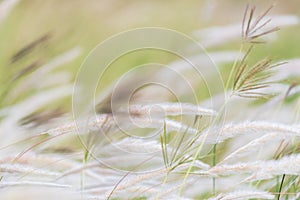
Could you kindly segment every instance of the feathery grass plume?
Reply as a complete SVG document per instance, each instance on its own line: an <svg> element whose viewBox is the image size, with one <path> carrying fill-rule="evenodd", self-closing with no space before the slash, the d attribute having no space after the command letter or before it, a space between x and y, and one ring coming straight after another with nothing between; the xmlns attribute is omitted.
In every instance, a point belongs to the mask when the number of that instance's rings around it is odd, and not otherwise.
<svg viewBox="0 0 300 200"><path fill-rule="evenodd" d="M273 122L261 121L245 121L247 122L237 123L228 123L219 127L211 128L209 131L213 133L218 133L218 135L213 134L209 134L205 141L207 143L215 144L217 143L221 143L231 138L234 138L240 135L247 135L259 134L261 135L269 133L276 133L280 135L288 134L292 136L296 136L300 134L300 133L297 126L294 126L283 124ZM198 142L203 142L203 137L199 137Z"/></svg>
<svg viewBox="0 0 300 200"><path fill-rule="evenodd" d="M185 159L187 160L183 160L185 161L177 165L175 169L174 167L174 172L178 172L183 171L189 168L191 164L192 164L192 165L196 170L196 168L206 170L210 169L211 167L210 165L206 163L201 161L202 160L197 160L194 162L192 162L192 157L188 156L189 157Z"/></svg>
<svg viewBox="0 0 300 200"><path fill-rule="evenodd" d="M103 151L106 151L106 149L112 151L113 151L113 147L115 147L122 150L127 152L138 153L150 153L159 152L161 149L161 145L158 141L147 139L142 139L130 137L114 142L113 142L109 145L105 147L104 147Z"/></svg>
<svg viewBox="0 0 300 200"><path fill-rule="evenodd" d="M211 198L208 199L210 200L236 200L253 199L274 199L274 195L270 193L265 191L253 190L241 190L239 191L235 191L223 194L220 194L215 197Z"/></svg>
<svg viewBox="0 0 300 200"><path fill-rule="evenodd" d="M246 42L255 43L261 43L261 41L255 40L263 36L279 30L279 27L275 27L264 30L265 26L271 22L271 19L266 19L268 20L263 21L266 16L274 6L274 5L271 6L262 13L255 19L254 20L254 16L256 8L255 6L250 7L248 4L245 10L242 25L242 37Z"/></svg>
<svg viewBox="0 0 300 200"><path fill-rule="evenodd" d="M196 37L200 39L201 44L208 48L211 47L216 47L227 44L231 42L237 41L240 39L241 33L240 29L241 29L240 23L236 24L234 24L222 26L217 26L211 27L204 29L195 31L194 34ZM271 20L263 27L260 28L263 29L259 32L265 32L268 30L274 29L274 26L280 27L293 26L297 25L299 22L299 17L295 15L273 15L269 18L273 20ZM264 39L264 41L272 41L272 37L271 37L267 35L263 35ZM245 28L245 23L244 26L242 33L244 34ZM246 10L249 10L249 6L248 9Z"/></svg>
<svg viewBox="0 0 300 200"><path fill-rule="evenodd" d="M262 164L265 165L258 170L254 172L251 176L246 179L245 181L249 181L262 180L269 179L273 178L278 175L299 175L300 171L300 155L298 154L291 154L293 155L286 156L276 160L264 161L266 162Z"/></svg>
<svg viewBox="0 0 300 200"><path fill-rule="evenodd" d="M165 122L168 129L168 132L173 131L182 132L186 132L191 134L195 134L198 133L198 130L194 128L182 123L175 120L165 119L158 119L156 118L150 119L147 117L136 117L131 119L133 120L134 124L138 124L142 127L146 125L147 128L162 128L162 126L164 123Z"/></svg>
<svg viewBox="0 0 300 200"><path fill-rule="evenodd" d="M276 133L272 133L266 134L256 139L251 141L247 144L239 148L224 158L220 163L227 163L231 161L236 161L240 158L247 156L256 152L262 147L267 147L269 143L270 144L278 144L274 142L290 139L292 139L296 136L289 135L285 135L285 133L281 134L280 133L282 132L278 132ZM264 154L268 153L268 151L264 151ZM271 156L269 155L267 154L267 156Z"/></svg>
<svg viewBox="0 0 300 200"><path fill-rule="evenodd" d="M133 173L132 177L124 179L118 186L115 191L126 190L134 185L145 182L146 181L155 182L158 184L162 181L158 180L162 178L165 176L169 169L168 168L164 168L162 169L157 170L150 172L144 172L143 174L139 175L140 174L134 175Z"/></svg>
<svg viewBox="0 0 300 200"><path fill-rule="evenodd" d="M274 32L278 31L280 29L278 27L272 28L266 31L260 31L272 20L268 20L262 23L262 21L266 16L273 6L270 7L253 21L254 19L255 5L250 10L248 4L244 13L244 14L242 25L242 29L241 34L243 41L240 47L240 52L242 52L244 47L244 43L249 43L251 44L246 53L240 62L236 60L233 65L226 85L226 89L228 89L232 77L235 72L235 75L233 81L233 91L232 95L237 95L243 97L254 98L263 97L268 98L267 94L261 93L256 91L256 90L268 87L271 82L265 81L270 77L271 73L270 70L275 67L283 64L284 63L272 64L272 59L263 59L255 64L250 68L248 63L246 62L255 44L264 43L263 41L258 41L256 39Z"/></svg>
<svg viewBox="0 0 300 200"><path fill-rule="evenodd" d="M284 64L286 63L278 63L272 64L272 60L270 59L262 59L264 60L259 61L251 67L245 62L253 48L253 46L251 46L248 50L241 62L239 64L234 78L233 87L233 95L237 95L243 97L253 98L262 97L268 97L268 94L259 92L256 91L260 89L269 87L269 85L273 83L267 80L272 76L273 72L272 70L276 67Z"/></svg>
<svg viewBox="0 0 300 200"><path fill-rule="evenodd" d="M21 186L42 186L47 187L64 188L71 188L71 186L66 184L61 184L50 182L42 181L38 182L40 181L2 181L0 184L0 188L12 187Z"/></svg>
<svg viewBox="0 0 300 200"><path fill-rule="evenodd" d="M158 193L156 197L158 199L165 199L171 197L172 199L172 197L176 199L181 196L180 194L176 194L182 185L181 182L176 181L176 182L173 183L162 189L161 192ZM191 187L194 183L193 179L191 182L190 180L186 183L187 187ZM186 197L183 199L187 198L189 197Z"/></svg>
<svg viewBox="0 0 300 200"><path fill-rule="evenodd" d="M109 114L102 114L92 118L91 117L87 124L79 124L71 123L52 129L42 132L54 136L60 134L65 134L75 132L77 128L79 134L85 134L86 130L86 127L88 127L90 131L96 131L102 129L106 126L108 128L112 126L116 126L114 130L119 130L115 123L113 116ZM148 129L149 128L161 128L161 126L164 122L164 120L162 119L150 119L147 117L137 117L130 119L135 123L128 123L128 118L124 121L128 126L129 129L131 127L136 128L136 124L139 124L141 127L146 124ZM184 124L174 120L166 119L165 121L168 128L168 131L177 131L181 132L187 130L188 133L194 134L198 132L199 131L192 127L190 127ZM123 121L119 122L117 123L123 123L121 122ZM112 131L112 129L109 130Z"/></svg>
<svg viewBox="0 0 300 200"><path fill-rule="evenodd" d="M59 171L63 171L72 167L78 166L78 162L76 160L78 156L79 155L70 155L70 156L55 154L44 154L28 153L18 160L15 164L27 165L29 164L32 166L37 166L35 167L41 166L45 166L54 170ZM15 160L15 155L13 154L9 155L1 156L0 163L3 164L7 163L11 163Z"/></svg>
<svg viewBox="0 0 300 200"><path fill-rule="evenodd" d="M162 114L163 117L167 116L188 115L203 115L214 116L218 113L217 112L211 109L204 108L197 105L195 105L187 103L179 103L166 102L162 103L158 103L134 105L130 105L128 109L129 109L130 114L137 115L143 115Z"/></svg>
<svg viewBox="0 0 300 200"><path fill-rule="evenodd" d="M37 168L32 167L28 165L14 164L0 164L0 173L7 173L14 174L12 173L19 174L37 175L46 176L57 176L61 174L58 172L50 171Z"/></svg>
<svg viewBox="0 0 300 200"><path fill-rule="evenodd" d="M34 185L28 186L22 186L6 188L4 188L6 189L1 191L0 198L4 200L18 200L24 198L24 197L28 199L35 200L43 199L46 200L51 200L61 198L65 200L84 200L88 199L87 195L80 194L77 192L71 189L67 188L53 188L55 187L50 188L47 184L47 186L39 186L32 184Z"/></svg>
<svg viewBox="0 0 300 200"><path fill-rule="evenodd" d="M123 172L121 172L108 168L104 162L96 161L89 161L89 162L85 164L78 162L63 171L60 176L57 176L55 180L58 181L68 176L73 176L83 172L84 170L86 174L96 179L94 180L97 181L97 184L93 185L90 182L89 186L85 186L85 189L92 188L101 187L105 183L111 182L112 183L116 182L123 174Z"/></svg>
<svg viewBox="0 0 300 200"><path fill-rule="evenodd" d="M299 175L300 171L300 158L299 154L291 154L293 155L283 157L277 160L259 161L252 162L240 163L229 165L221 164L214 167L208 170L208 174L215 176L224 176L240 174L252 174L243 181L247 182L261 180L271 179L278 175L284 175L282 174L291 175Z"/></svg>
<svg viewBox="0 0 300 200"><path fill-rule="evenodd" d="M215 166L208 170L207 174L211 176L225 176L241 174L249 174L264 168L265 161L257 161L255 162L239 163L230 165L224 164L222 166L222 164ZM203 173L205 173L206 172L200 171L198 172Z"/></svg>

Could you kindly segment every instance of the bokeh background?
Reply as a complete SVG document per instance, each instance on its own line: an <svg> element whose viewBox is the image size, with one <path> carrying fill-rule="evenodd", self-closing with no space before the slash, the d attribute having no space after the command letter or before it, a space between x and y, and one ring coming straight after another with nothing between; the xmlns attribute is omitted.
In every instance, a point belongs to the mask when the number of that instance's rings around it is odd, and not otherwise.
<svg viewBox="0 0 300 200"><path fill-rule="evenodd" d="M17 70L39 59L43 62L47 62L47 60L64 52L69 49L77 46L82 48L84 52L79 58L65 66L75 73L85 57L96 45L115 34L134 28L147 27L151 26L169 28L182 32L188 35L193 36L194 31L208 27L227 25L241 22L244 10L248 1L229 0L221 1L216 0L162 1L158 0L148 1L144 0L140 1L96 0L52 0L48 1L32 0L24 0L18 2L15 7L1 23L0 30L0 59L2 87L8 77ZM299 26L294 26L279 31L280 39L275 41L268 45L256 50L256 54L266 53L282 59L299 57ZM250 3L257 6L259 10L263 10L272 4L276 4L275 8L271 10L271 14L277 14L300 15L299 10L299 2L296 0L288 0L266 1L250 1ZM13 55L25 46L48 33L50 35L49 40L37 48L28 56L24 57L21 61L13 63L10 62ZM236 45L229 44L221 47L228 49L237 49ZM144 62L145 57L129 62Z"/></svg>
<svg viewBox="0 0 300 200"><path fill-rule="evenodd" d="M176 30L193 38L201 44L218 41L220 45L205 45L208 54L216 52L238 52L242 39L238 37L234 40L221 39L228 34L225 29L215 29L213 36L202 30L209 30L213 27L222 27L242 23L243 16L247 3L257 6L257 14L264 11L272 4L277 5L270 11L270 15L283 15L287 17L283 23L289 24L276 33L272 34L265 45L257 45L249 57L249 64L264 58L272 58L274 62L300 58L300 27L299 23L300 11L299 0L259 0L255 1L235 0L128 0L0 0L0 133L1 139L0 143L2 163L14 163L16 157L20 158L20 163L36 165L38 170L41 166L50 168L53 166L44 160L35 163L35 153L46 156L49 152L59 156L64 155L66 160L70 154L77 153L70 163L84 166L88 161L88 153L77 139L72 137L57 137L42 131L52 130L53 134L64 132L68 128L73 131L72 127L64 127L65 123L72 122L72 88L76 75L85 59L97 45L116 34L136 28L149 27L160 27ZM114 63L99 86L99 94L107 88L119 77L131 68L152 62L167 64L177 59L174 55L162 52L148 50L134 53L120 58ZM241 106L237 105L237 112L234 108L228 118L239 119L238 113L251 120L257 116L264 118L261 114L261 106L256 110L246 104ZM220 63L220 70L226 82L234 59L228 57L229 62ZM21 180L29 174L25 171L26 175L10 176L0 176L0 181ZM228 149L235 146L227 144L223 146L218 146L218 151L220 155ZM71 184L81 184L80 173L70 179ZM281 114L276 115L279 121L291 121L292 115L288 117ZM60 169L61 165L58 160L58 171L68 172L70 165L66 165L64 169ZM292 104L285 113L290 114L297 107ZM209 99L207 94L199 94L200 101ZM102 141L88 136L89 141L96 143ZM123 177L118 175L111 188ZM248 139L243 143L237 140L236 144L248 144ZM254 116L248 116L250 112L254 111ZM292 80L291 85L300 83ZM33 162L28 162L33 154ZM242 114L240 108L247 110ZM21 159L27 152L29 156ZM119 164L120 156L115 159ZM126 160L123 164L132 164ZM271 114L273 108L268 107ZM63 184L68 179L62 179ZM108 147L107 153L112 152ZM111 158L108 153L105 157ZM212 158L208 156L209 163ZM266 151L263 146L262 152ZM14 194L23 194L19 192Z"/></svg>
<svg viewBox="0 0 300 200"><path fill-rule="evenodd" d="M298 23L299 11L299 4L298 0L258 1L218 0L162 1L158 0L148 1L144 0L140 1L94 0L52 0L48 1L32 0L2 0L0 10L0 108L5 109L10 106L22 101L32 95L37 94L55 86L73 83L81 65L92 50L99 44L116 34L136 28L149 27L161 27L175 30L190 36L205 46L208 54L215 52L238 52L241 41L238 35L236 40L227 40L224 27L242 23L243 15L247 4L256 5L256 15L264 11L271 5L275 5L269 15L287 15L286 23L290 26L283 26L281 30L271 36L265 45L257 45L250 58L250 63L266 57L272 58L274 62L299 58L300 52L300 39L299 35L300 27ZM163 52L147 50L124 56L114 62L99 86L99 92L103 91L128 70L134 67L152 62L168 64L177 59L174 55ZM72 108L72 98L70 94L66 94L64 98L50 102L33 112L38 116L32 116L27 119L25 114L24 125L33 121L47 122L47 120L65 113L70 113ZM234 59L230 58L232 62L220 63L220 69L224 79L226 81ZM213 36L202 30L212 30L213 27L222 27L213 32ZM208 39L210 43L217 39L220 44L214 45L205 45ZM201 93L198 97L203 100L210 96L206 93ZM40 111L46 115L38 115ZM219 39L225 36L224 41Z"/></svg>

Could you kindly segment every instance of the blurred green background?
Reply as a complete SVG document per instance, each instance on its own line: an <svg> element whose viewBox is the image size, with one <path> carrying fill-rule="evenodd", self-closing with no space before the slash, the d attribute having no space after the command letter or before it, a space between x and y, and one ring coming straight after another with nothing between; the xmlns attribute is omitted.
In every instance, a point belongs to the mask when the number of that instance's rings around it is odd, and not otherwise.
<svg viewBox="0 0 300 200"><path fill-rule="evenodd" d="M168 28L176 30L191 36L193 31L213 26L222 26L242 22L243 13L248 1L231 0L191 0L187 1L175 0L171 1L153 0L128 0L124 1L118 0L53 0L46 1L37 0L21 0L0 25L0 61L1 87L2 93L12 84L11 79L16 73L35 62L47 63L48 61L74 47L82 47L84 53L72 62L66 64L64 68L70 70L75 77L77 71L86 56L96 45L115 34L134 28L147 27L151 26ZM252 57L254 59L270 55L276 60L295 58L300 56L299 40L300 25L280 29L278 40L256 48ZM174 58L170 55L157 56L150 53L122 59L125 71L132 66L146 63L153 57L159 57L158 62L167 63ZM287 14L300 16L299 1L295 0L276 1L276 6L270 14ZM39 38L48 34L49 38L27 55L15 62L11 61L13 56L24 47ZM216 50L238 50L240 44L236 43L227 44L221 47L209 48L208 52ZM264 1L249 1L252 5L256 5L259 11L264 10L275 1ZM112 74L113 77L119 76L117 72Z"/></svg>

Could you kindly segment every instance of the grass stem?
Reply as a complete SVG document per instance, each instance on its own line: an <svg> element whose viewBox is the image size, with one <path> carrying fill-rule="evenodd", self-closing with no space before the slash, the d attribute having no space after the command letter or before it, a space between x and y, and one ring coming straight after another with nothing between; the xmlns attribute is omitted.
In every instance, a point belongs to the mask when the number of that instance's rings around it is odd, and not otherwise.
<svg viewBox="0 0 300 200"><path fill-rule="evenodd" d="M283 174L280 185L278 192L277 200L280 200L281 193L284 181L285 177L285 174Z"/></svg>

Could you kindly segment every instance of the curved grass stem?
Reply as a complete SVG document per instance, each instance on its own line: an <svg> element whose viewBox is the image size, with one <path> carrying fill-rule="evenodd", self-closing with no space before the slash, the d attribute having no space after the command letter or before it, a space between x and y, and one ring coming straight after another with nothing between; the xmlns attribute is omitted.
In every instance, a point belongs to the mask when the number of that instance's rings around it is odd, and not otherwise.
<svg viewBox="0 0 300 200"><path fill-rule="evenodd" d="M243 42L240 46L239 53L238 51L238 56L235 60L230 72L229 76L226 83L225 90L226 92L229 88L231 80L233 77L234 73L236 70L236 69L240 55L241 55L244 47L244 46Z"/></svg>

